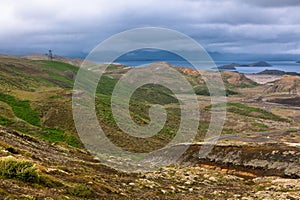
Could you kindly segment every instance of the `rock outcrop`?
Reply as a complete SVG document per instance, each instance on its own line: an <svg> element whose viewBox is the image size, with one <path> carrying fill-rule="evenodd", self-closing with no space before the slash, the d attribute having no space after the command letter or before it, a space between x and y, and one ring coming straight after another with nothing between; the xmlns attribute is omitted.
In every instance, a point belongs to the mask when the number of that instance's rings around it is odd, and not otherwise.
<svg viewBox="0 0 300 200"><path fill-rule="evenodd" d="M253 81L248 78L243 74L235 72L234 72L225 71L221 73L223 78L224 82L232 86L239 87L247 87L256 86L257 84Z"/></svg>
<svg viewBox="0 0 300 200"><path fill-rule="evenodd" d="M280 92L300 93L300 77L298 76L292 76L286 75L282 77L282 78L271 83L268 83L265 87L265 92L273 93Z"/></svg>
<svg viewBox="0 0 300 200"><path fill-rule="evenodd" d="M300 145L292 145L285 143L238 143L236 144L218 144L214 146L210 153L209 153L203 157L199 158L199 153L202 148L208 148L211 146L207 144L186 144L178 145L167 148L155 153L152 157L147 158L153 163L155 162L176 163L184 166L205 165L217 167L224 170L233 172L235 174L243 174L246 176L277 176L295 178L300 178ZM183 148L188 148L186 152L177 160L176 157L176 152L181 152Z"/></svg>

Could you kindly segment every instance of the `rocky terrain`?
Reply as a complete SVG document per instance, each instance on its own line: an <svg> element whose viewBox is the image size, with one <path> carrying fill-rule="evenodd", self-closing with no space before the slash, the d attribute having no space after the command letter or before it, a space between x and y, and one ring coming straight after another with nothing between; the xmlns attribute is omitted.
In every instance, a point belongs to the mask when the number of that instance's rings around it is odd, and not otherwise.
<svg viewBox="0 0 300 200"><path fill-rule="evenodd" d="M288 151L284 145L280 148L271 144L255 144L217 145L211 153L203 160L198 160L199 145L192 145L183 157L174 165L162 168L157 171L130 174L117 171L103 165L86 151L59 144L52 144L38 140L32 137L4 128L0 126L0 153L1 157L0 162L6 159L27 160L35 164L39 179L34 181L29 179L21 180L17 178L2 179L1 184L0 197L4 199L89 199L126 199L130 198L165 199L297 199L300 194L300 179L295 179L299 174L299 157L295 157L299 154L299 147L291 145ZM166 156L161 159L168 159Z"/></svg>
<svg viewBox="0 0 300 200"><path fill-rule="evenodd" d="M274 93L279 92L285 92L295 94L299 94L300 90L300 77L298 76L292 76L286 75L277 80L266 85L265 91L268 92Z"/></svg>
<svg viewBox="0 0 300 200"><path fill-rule="evenodd" d="M139 124L147 124L149 120L148 106L159 103L167 108L168 116L166 125L157 136L149 138L146 143L122 133L113 119L109 105L114 86L123 75L132 68L126 66L113 64L108 67L100 81L96 93L96 110L99 123L111 141L129 151L150 151L154 149L162 149L141 161L154 165L158 163L164 163L168 165L153 171L122 172L107 166L85 149L78 136L74 125L72 113L72 88L78 69L79 62L70 62L64 58L51 61L39 56L23 58L4 56L0 58L0 199L281 199L300 199L300 116L298 76L278 76L278 80L263 84L248 76L234 72L221 72L226 90L227 98L227 117L220 137L205 139L211 118L211 100L203 77L207 72L165 64L178 70L191 84L195 90L201 111L200 124L193 143L176 145L168 148L161 148L173 138L173 134L178 128L180 112L178 102L169 90L151 85L143 86L133 94L131 104L131 117ZM209 154L199 158L199 151L215 141L219 141ZM177 150L184 147L188 149L179 159L175 159ZM125 161L113 155L109 160L121 164ZM226 104L215 104L221 110ZM98 68L94 66L90 70L97 72ZM211 78L215 78L214 73L210 73Z"/></svg>
<svg viewBox="0 0 300 200"><path fill-rule="evenodd" d="M280 75L276 75L260 74L246 74L245 76L251 80L259 84L264 84L268 83L273 82L280 79L281 78L283 77Z"/></svg>

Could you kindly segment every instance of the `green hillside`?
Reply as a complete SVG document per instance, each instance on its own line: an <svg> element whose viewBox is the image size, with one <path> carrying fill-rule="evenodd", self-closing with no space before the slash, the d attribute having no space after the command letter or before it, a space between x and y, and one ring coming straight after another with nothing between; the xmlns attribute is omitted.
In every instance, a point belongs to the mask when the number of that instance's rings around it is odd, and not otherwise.
<svg viewBox="0 0 300 200"><path fill-rule="evenodd" d="M83 148L83 146L78 138L72 117L71 104L71 97L72 93L70 90L73 86L75 75L79 68L72 65L56 61L40 60L34 61L13 57L0 57L1 72L0 76L2 81L5 82L0 89L0 101L1 105L0 120L0 124L27 134L52 142L66 143L75 147ZM148 113L149 105L159 103L164 105L169 104L175 104L175 108L168 108L169 117L165 128L155 137L150 139L149 144L149 148L157 148L162 146L172 138L176 131L179 117L178 101L174 98L168 89L155 85L145 85L137 90L133 95L130 108L133 118L137 123L144 124L149 122ZM120 67L109 66L110 74L102 76L97 88L97 103L96 110L98 111L99 121L112 136L112 140L119 141L120 137L124 137L128 139L128 135L120 133L114 122L110 108L110 97L118 78L111 78L116 77L114 73L119 74ZM134 138L129 137L127 145L133 143L139 144Z"/></svg>
<svg viewBox="0 0 300 200"><path fill-rule="evenodd" d="M0 80L1 84L0 91L0 125L5 126L50 142L65 143L80 148L84 148L79 138L73 121L72 110L72 89L75 77L79 67L57 61L39 60L29 60L16 57L8 57L2 56L0 59ZM173 95L172 91L160 85L148 84L141 87L136 90L130 100L130 113L133 120L140 125L146 125L150 123L149 114L149 109L152 104L162 104L166 109L168 114L166 123L162 130L155 136L147 139L146 146L140 146L140 139L132 137L122 132L118 127L114 120L110 106L112 92L119 78L129 70L125 66L117 65L111 65L99 81L96 93L96 109L99 122L111 140L116 144L128 150L149 151L163 147L167 143L174 137L179 127L180 121L180 106L178 101ZM258 130L256 119L258 118L277 121L284 121L284 119L260 109L254 108L240 104L236 104L230 103L227 110L234 118L239 116L240 120L244 120L247 125L243 126L241 132L252 130ZM253 87L256 85L243 76L236 73L221 74L224 79L227 95L233 95L238 94L235 90L242 87ZM200 75L195 74L191 69L178 69L182 73L195 89L195 93L201 96L209 96L208 90ZM198 132L195 136L196 141L201 141L206 134L210 120L210 109L203 109ZM226 124L222 133L233 133L232 127ZM237 81L233 83L232 77ZM244 81L241 86L240 80Z"/></svg>
<svg viewBox="0 0 300 200"><path fill-rule="evenodd" d="M0 190L0 199L134 199L138 198L146 199L152 196L156 199L193 199L195 195L201 199L212 199L221 197L214 194L217 187L220 191L220 195L226 199L237 193L254 194L264 189L261 185L269 185L270 181L257 186L256 182L249 179L253 177L252 173L261 174L261 168L256 169L242 166L238 166L232 171L246 178L220 173L215 170L219 163L208 162L213 165L213 169L204 163L208 168L195 167L193 163L197 158L199 150L191 148L182 158L190 166L168 166L153 172L145 173L124 173L106 166L85 149L76 131L72 114L72 97L74 80L79 67L57 61L39 60L35 61L14 57L0 56ZM112 143L126 151L142 153L149 153L163 148L176 136L181 120L180 102L169 89L157 84L147 84L134 91L129 104L129 113L133 121L140 126L145 126L150 123L149 112L151 105L160 104L165 108L167 116L165 125L158 133L151 137L145 138L134 137L122 131L118 126L113 115L111 107L111 97L115 86L124 73L128 71L128 67L117 65L111 65L101 78L97 86L95 98L95 108L98 121L106 135ZM240 103L242 99L252 95L259 87L242 75L235 73L222 73L228 98L227 109L227 117L221 134L225 137L225 143L232 136L245 141L258 140L261 133L266 133L281 129L284 135L278 139L292 142L298 138L298 130L293 120L267 111L262 107L245 103ZM192 85L197 95L200 109L200 117L198 130L194 134L194 142L203 142L210 125L212 108L208 90L200 75L190 69L185 68L181 73ZM235 156L235 149L242 146L233 142L226 147L222 145L215 150L233 158L240 158L239 150ZM110 156L113 162L123 164L127 162L122 160L117 156ZM248 152L261 156L261 150L256 151L251 145ZM225 104L215 104L216 112L224 108ZM90 82L89 72L85 70L86 80ZM164 161L172 158L166 153L163 157ZM268 153L273 153L277 147L272 146ZM289 159L284 152L280 158ZM127 93L128 87L123 86L123 91ZM119 115L125 114L121 107ZM254 155L253 165L257 162ZM190 95L183 92L179 95ZM87 83L86 90L90 89ZM87 127L95 124L86 124ZM130 128L131 124L125 124ZM228 190L226 194L222 192Z"/></svg>

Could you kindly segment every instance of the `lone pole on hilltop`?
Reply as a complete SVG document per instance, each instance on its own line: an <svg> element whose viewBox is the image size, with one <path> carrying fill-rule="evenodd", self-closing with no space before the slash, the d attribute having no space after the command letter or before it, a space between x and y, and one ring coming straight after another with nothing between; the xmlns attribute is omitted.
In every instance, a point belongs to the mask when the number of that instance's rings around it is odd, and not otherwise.
<svg viewBox="0 0 300 200"><path fill-rule="evenodd" d="M53 50L49 50L48 56L48 60L51 60L51 62L53 58L52 51Z"/></svg>

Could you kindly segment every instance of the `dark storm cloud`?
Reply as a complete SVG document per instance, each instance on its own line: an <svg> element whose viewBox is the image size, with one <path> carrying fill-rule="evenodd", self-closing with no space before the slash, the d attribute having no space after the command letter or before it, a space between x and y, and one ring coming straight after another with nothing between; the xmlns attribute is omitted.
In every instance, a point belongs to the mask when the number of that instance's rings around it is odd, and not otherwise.
<svg viewBox="0 0 300 200"><path fill-rule="evenodd" d="M180 31L194 38L210 51L241 53L300 53L299 43L300 39L300 12L299 1L287 0L240 1L236 0L213 1L205 0L168 0L164 1L154 0L146 0L142 1L136 0L121 1L97 0L86 1L76 0L71 2L55 0L43 1L31 0L27 1L5 0L0 2L0 10L1 14L0 23L0 52L30 53L35 52L43 53L50 48L63 55L76 55L82 53L87 53L100 42L114 34L132 28L151 26L170 28ZM183 48L184 44L178 44L178 48Z"/></svg>
<svg viewBox="0 0 300 200"><path fill-rule="evenodd" d="M246 2L253 5L265 7L281 7L296 6L300 6L300 1L298 0L246 0L242 2Z"/></svg>

